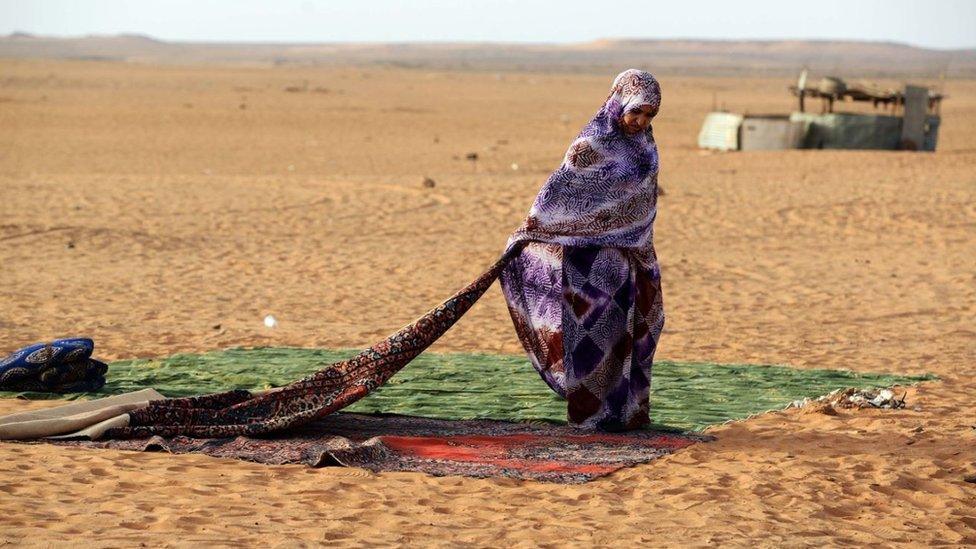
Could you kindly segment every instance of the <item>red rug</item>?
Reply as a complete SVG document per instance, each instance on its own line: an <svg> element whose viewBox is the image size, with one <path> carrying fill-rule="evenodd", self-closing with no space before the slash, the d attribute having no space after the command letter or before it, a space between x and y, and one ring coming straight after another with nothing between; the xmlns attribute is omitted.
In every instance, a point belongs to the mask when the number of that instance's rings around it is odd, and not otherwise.
<svg viewBox="0 0 976 549"><path fill-rule="evenodd" d="M55 441L60 445L180 453L197 453L269 464L303 463L315 467L332 465L362 467L374 471L418 471L438 476L505 477L563 483L582 483L626 467L647 462L710 437L692 434L649 431L633 431L618 433L585 432L566 426L481 420L451 421L408 416L338 413L286 433L258 438L248 437L203 439L183 437L95 441Z"/></svg>

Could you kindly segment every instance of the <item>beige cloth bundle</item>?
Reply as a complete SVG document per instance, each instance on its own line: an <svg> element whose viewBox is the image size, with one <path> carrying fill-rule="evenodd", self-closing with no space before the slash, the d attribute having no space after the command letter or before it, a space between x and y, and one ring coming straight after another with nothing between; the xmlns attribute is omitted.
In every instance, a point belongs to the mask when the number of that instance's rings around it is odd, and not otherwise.
<svg viewBox="0 0 976 549"><path fill-rule="evenodd" d="M89 438L96 441L108 428L127 426L129 419L128 412L146 406L149 401L167 398L153 389L144 389L138 391L92 400L81 401L57 407L18 413L0 417L0 440L20 440L44 438Z"/></svg>

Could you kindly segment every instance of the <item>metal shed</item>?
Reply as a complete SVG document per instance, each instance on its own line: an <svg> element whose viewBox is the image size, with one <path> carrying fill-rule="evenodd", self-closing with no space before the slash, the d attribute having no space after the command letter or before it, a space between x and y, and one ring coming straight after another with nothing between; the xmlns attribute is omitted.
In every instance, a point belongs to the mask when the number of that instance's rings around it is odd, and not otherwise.
<svg viewBox="0 0 976 549"><path fill-rule="evenodd" d="M788 114L770 114L762 115L715 112L708 113L698 137L699 148L720 150L768 150L802 148L827 149L870 149L935 151L941 119L939 113L943 95L930 92L927 88L908 85L902 91L882 90L866 84L848 85L839 78L825 77L816 88L807 88L805 72L797 85L789 90L798 97L799 111ZM836 101L872 102L876 108L880 105L892 113L834 113L833 108ZM817 98L822 100L823 110L818 114L806 112L806 99Z"/></svg>
<svg viewBox="0 0 976 549"><path fill-rule="evenodd" d="M803 136L800 148L828 149L872 149L893 150L905 148L913 150L934 151L936 146L940 117L930 116L924 121L921 143L910 145L904 142L903 130L904 118L899 116L866 114L836 113L818 114L795 112L790 115L790 119L801 125Z"/></svg>

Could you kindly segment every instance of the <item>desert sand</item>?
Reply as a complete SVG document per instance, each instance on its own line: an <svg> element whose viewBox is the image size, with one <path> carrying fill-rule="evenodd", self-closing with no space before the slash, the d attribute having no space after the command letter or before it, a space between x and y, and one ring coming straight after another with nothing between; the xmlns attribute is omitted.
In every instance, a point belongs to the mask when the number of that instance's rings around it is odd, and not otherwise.
<svg viewBox="0 0 976 549"><path fill-rule="evenodd" d="M251 464L204 457L74 450L45 445L0 444L0 544L109 546L211 544L243 545L396 544L510 547L627 544L803 546L833 544L976 544L976 485L963 480L976 471L976 81L947 80L939 152L928 154L869 151L781 151L717 154L696 150L696 134L715 97L732 110L787 112L794 106L782 78L707 78L660 74L665 101L654 127L663 160L656 244L662 265L668 322L657 356L666 359L787 364L798 367L937 374L942 380L907 389L908 409L846 411L830 416L806 409L777 412L709 430L719 439L582 486ZM495 258L577 130L601 104L613 75L449 72L386 68L186 67L74 61L0 60L0 353L31 342L71 335L91 336L102 359L161 356L239 346L365 347L420 315L481 272ZM522 352L496 285L431 351ZM54 404L4 399L0 414ZM261 321L273 313L281 325L270 331Z"/></svg>

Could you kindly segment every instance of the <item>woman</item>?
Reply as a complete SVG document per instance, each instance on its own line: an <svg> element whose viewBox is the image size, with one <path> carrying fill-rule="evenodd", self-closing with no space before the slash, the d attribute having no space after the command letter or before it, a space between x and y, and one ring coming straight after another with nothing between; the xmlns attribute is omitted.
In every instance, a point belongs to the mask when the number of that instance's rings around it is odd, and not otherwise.
<svg viewBox="0 0 976 549"><path fill-rule="evenodd" d="M619 74L605 103L570 146L562 164L541 189L527 219L508 242L526 244L501 274L501 283L517 333L537 371L552 389L568 400L568 420L579 427L610 429L636 428L647 424L651 361L664 321L660 287L660 273L652 241L656 208L658 156L650 124L660 105L660 87L651 74L633 69Z"/></svg>
<svg viewBox="0 0 976 549"><path fill-rule="evenodd" d="M637 428L647 424L651 361L664 321L660 288L660 276L652 241L656 204L658 156L650 124L660 105L660 86L650 73L632 69L618 75L604 104L569 148L563 162L542 187L524 223L510 238L505 252L487 272L439 306L381 342L350 359L328 366L304 379L267 392L253 393L241 390L189 398L153 400L86 431L86 436L118 438L177 435L215 437L261 434L296 426L348 406L387 380L440 337L475 303L499 275L517 333L536 369L551 388L567 399L569 422L582 428L615 429ZM6 436L0 421L0 439Z"/></svg>

